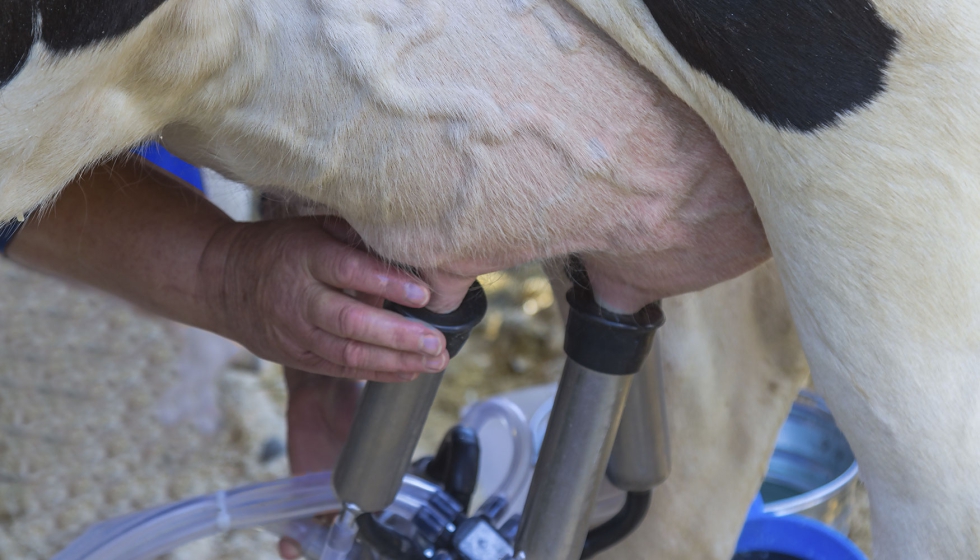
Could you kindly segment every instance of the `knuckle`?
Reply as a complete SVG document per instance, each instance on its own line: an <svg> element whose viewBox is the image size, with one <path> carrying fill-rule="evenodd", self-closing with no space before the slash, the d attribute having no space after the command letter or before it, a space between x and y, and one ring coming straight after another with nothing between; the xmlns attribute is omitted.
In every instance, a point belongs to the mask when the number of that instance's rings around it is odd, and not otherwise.
<svg viewBox="0 0 980 560"><path fill-rule="evenodd" d="M346 287L355 287L361 269L359 261L353 253L348 251L343 254L338 260L335 267L335 278L339 285Z"/></svg>
<svg viewBox="0 0 980 560"><path fill-rule="evenodd" d="M323 364L323 360L318 356L312 352L306 351L302 351L295 357L294 361L303 371L316 371Z"/></svg>
<svg viewBox="0 0 980 560"><path fill-rule="evenodd" d="M357 367L363 365L366 358L366 352L364 347L352 341L347 341L344 346L342 353L343 363L348 367Z"/></svg>
<svg viewBox="0 0 980 560"><path fill-rule="evenodd" d="M347 304L341 307L337 314L337 328L339 336L346 338L352 338L357 337L360 331L360 327L363 317L361 312L357 305Z"/></svg>
<svg viewBox="0 0 980 560"><path fill-rule="evenodd" d="M416 372L425 369L422 358L413 354L405 352L401 352L399 355L398 363L402 372Z"/></svg>

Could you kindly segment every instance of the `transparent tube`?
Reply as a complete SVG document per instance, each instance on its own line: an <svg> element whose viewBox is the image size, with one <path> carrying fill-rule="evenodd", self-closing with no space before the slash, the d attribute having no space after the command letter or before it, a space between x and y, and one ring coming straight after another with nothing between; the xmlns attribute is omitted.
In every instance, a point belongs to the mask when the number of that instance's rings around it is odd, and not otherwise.
<svg viewBox="0 0 980 560"><path fill-rule="evenodd" d="M316 560L320 558L326 548L328 528L322 523L310 518L304 518L269 524L263 526L264 529L280 537L288 537L298 543L304 557L309 559Z"/></svg>
<svg viewBox="0 0 980 560"><path fill-rule="evenodd" d="M472 407L461 421L460 425L470 428L477 433L491 421L500 420L506 425L513 443L513 452L510 465L502 483L493 493L485 494L489 496L503 496L509 503L513 501L524 487L532 472L534 449L533 437L525 415L521 409L510 400L499 398L492 398Z"/></svg>
<svg viewBox="0 0 980 560"><path fill-rule="evenodd" d="M299 544L303 555L310 560L324 560L333 558L329 555L335 552L327 549L330 531L336 528L336 522L329 527L314 519L304 518L263 525L264 529L281 537L289 537ZM432 494L438 490L436 486L422 479L412 476L406 476L395 502L384 513L385 518L397 516L407 520L412 519L419 508L431 499Z"/></svg>
<svg viewBox="0 0 980 560"><path fill-rule="evenodd" d="M193 498L116 518L95 525L55 556L52 560L137 560L154 558L184 544L229 530L263 526L281 536L288 536L298 541L305 552L317 558L323 549L328 528L307 518L324 513L340 511L342 507L332 489L330 471L241 487ZM492 495L501 495L511 503L525 490L533 470L534 438L525 416L519 407L508 399L492 398L475 406L466 414L461 423L477 432L492 421L499 420L505 424L513 442L512 460L503 483ZM407 476L394 504L385 513L411 519L420 506L429 500L438 487L415 477Z"/></svg>
<svg viewBox="0 0 980 560"><path fill-rule="evenodd" d="M356 520L357 514L349 509L345 509L329 529L320 555L318 560L346 560L353 548L358 531Z"/></svg>
<svg viewBox="0 0 980 560"><path fill-rule="evenodd" d="M94 526L56 555L52 560L137 560L154 558L184 544L229 530L261 526L273 526L290 535L301 528L309 532L310 526L304 523L290 524L284 522L340 510L341 506L331 487L331 472L318 473L223 491L112 519ZM436 487L413 477L408 477L391 511L411 519L416 509L436 491ZM320 538L316 535L306 535L311 538Z"/></svg>

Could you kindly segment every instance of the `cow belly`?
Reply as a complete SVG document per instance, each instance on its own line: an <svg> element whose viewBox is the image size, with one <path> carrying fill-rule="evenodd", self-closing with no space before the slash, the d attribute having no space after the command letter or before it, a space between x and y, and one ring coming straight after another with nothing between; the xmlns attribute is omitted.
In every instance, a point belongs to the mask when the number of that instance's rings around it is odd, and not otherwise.
<svg viewBox="0 0 980 560"><path fill-rule="evenodd" d="M710 131L686 106L566 4L532 2L518 9L505 2L428 2L395 7L379 1L332 12L317 23L337 35L329 44L344 53L290 53L308 60L308 74L297 76L295 66L273 64L244 104L218 114L200 114L167 127L162 136L169 149L245 183L272 188L322 204L351 222L371 247L390 260L469 277L532 260L575 252L587 253L599 287L614 308L635 308L661 297L702 288L731 277L768 257L766 242L738 243L758 231L751 203L732 164ZM688 251L715 246L726 266L706 266L688 277L666 276L652 264L689 259ZM387 5L381 38L364 31L366 16ZM681 224L717 223L723 238L707 238ZM742 259L729 257L726 248L751 245Z"/></svg>

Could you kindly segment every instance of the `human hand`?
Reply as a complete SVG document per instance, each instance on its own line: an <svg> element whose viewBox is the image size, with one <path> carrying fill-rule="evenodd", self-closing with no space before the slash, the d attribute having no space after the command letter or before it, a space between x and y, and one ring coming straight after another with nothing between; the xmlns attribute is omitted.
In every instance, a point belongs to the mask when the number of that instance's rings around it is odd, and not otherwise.
<svg viewBox="0 0 980 560"><path fill-rule="evenodd" d="M443 335L434 329L379 308L383 299L417 308L428 304L431 291L422 282L350 245L354 237L348 226L339 220L305 217L249 223L229 223L218 230L205 250L199 268L200 290L215 322L208 328L241 343L258 356L302 371L339 377L381 381L404 381L414 379L420 373L442 371L448 362ZM344 290L360 294L353 298Z"/></svg>

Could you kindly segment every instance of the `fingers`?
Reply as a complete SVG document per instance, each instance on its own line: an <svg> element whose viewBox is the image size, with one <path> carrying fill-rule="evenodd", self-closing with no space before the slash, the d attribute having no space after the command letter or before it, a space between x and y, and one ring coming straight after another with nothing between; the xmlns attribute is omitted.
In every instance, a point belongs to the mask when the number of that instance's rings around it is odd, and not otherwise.
<svg viewBox="0 0 980 560"><path fill-rule="evenodd" d="M444 337L436 330L422 323L406 319L393 312L378 308L338 293L324 290L310 299L307 320L310 324L327 333L340 338L397 351L423 354L433 357L440 356L444 349ZM345 365L359 365L344 360ZM360 352L353 348L350 352Z"/></svg>
<svg viewBox="0 0 980 560"><path fill-rule="evenodd" d="M395 373L434 373L444 370L448 362L448 355L443 351L436 355L425 355L413 352L402 352L353 340L347 337L339 337L321 330L310 334L309 348L319 357L339 366L360 370Z"/></svg>
<svg viewBox="0 0 980 560"><path fill-rule="evenodd" d="M316 352L308 349L312 344L307 340L290 340L283 342L283 352L274 357L266 357L283 365L288 370L298 370L308 373L314 378L325 376L331 378L361 381L374 381L388 383L394 383L411 381L417 378L423 371L383 371L363 369L335 363L321 356ZM290 387L291 392L295 389Z"/></svg>
<svg viewBox="0 0 980 560"><path fill-rule="evenodd" d="M342 290L347 289L383 297L393 302L412 307L424 307L430 300L430 291L424 283L392 265L383 262L369 254L336 242L329 242L312 253L310 269L314 277L322 283Z"/></svg>
<svg viewBox="0 0 980 560"><path fill-rule="evenodd" d="M298 359L283 365L299 368L315 374L338 378L389 383L407 382L418 378L421 372L402 372L380 371L355 368L336 364L310 352Z"/></svg>

